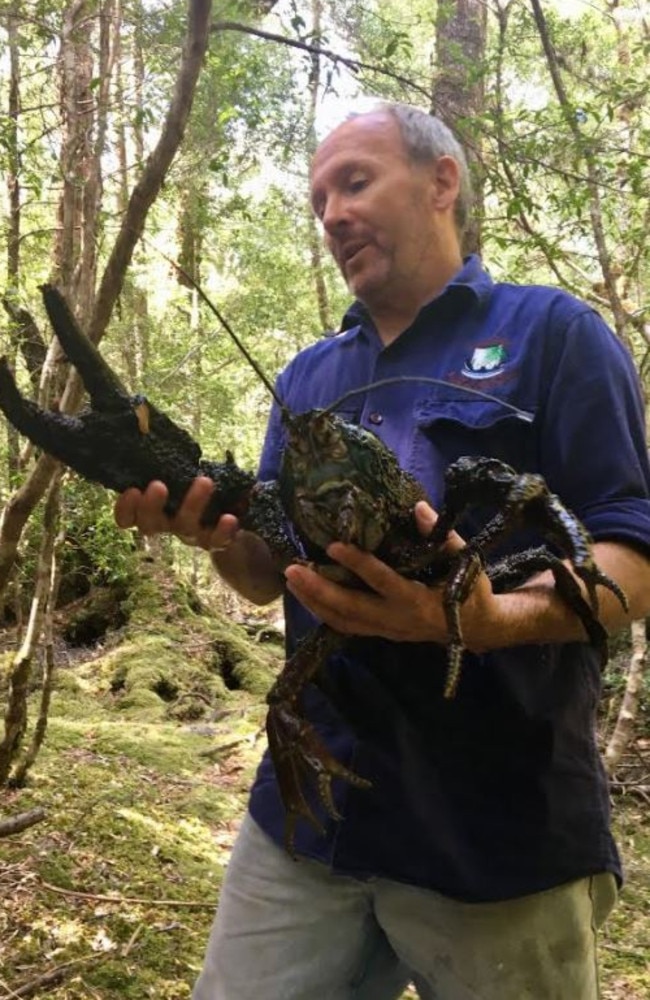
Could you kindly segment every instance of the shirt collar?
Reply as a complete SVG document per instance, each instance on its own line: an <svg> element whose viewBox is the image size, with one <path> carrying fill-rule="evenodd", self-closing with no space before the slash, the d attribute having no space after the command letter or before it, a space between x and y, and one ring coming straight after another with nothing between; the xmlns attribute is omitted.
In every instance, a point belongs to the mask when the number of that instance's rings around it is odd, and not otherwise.
<svg viewBox="0 0 650 1000"><path fill-rule="evenodd" d="M484 305L490 298L493 287L493 280L484 268L478 255L472 254L465 259L461 268L436 297L424 305L419 315L423 315L430 310L437 311L442 307L449 314L459 315L472 305ZM365 325L372 322L366 307L357 300L347 309L338 332L353 337L357 335Z"/></svg>

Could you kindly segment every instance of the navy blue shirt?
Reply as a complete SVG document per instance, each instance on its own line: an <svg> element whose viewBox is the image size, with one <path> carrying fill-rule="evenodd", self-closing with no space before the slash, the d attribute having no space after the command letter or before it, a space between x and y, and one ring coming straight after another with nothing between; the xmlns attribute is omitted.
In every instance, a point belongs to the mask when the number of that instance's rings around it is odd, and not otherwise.
<svg viewBox="0 0 650 1000"><path fill-rule="evenodd" d="M446 650L435 644L394 642L357 638L328 664L328 699L310 685L305 700L306 714L335 756L373 783L370 791L335 782L335 800L343 819L338 823L324 816L325 836L299 820L296 837L297 853L321 860L334 871L362 878L382 876L433 889L455 898L474 902L517 897L604 870L620 874L619 858L610 831L607 783L596 746L595 720L600 688L599 658L588 644L579 642L504 648L479 656L466 653L457 694L451 701L441 696L446 672ZM650 552L650 474L644 437L643 407L635 370L623 346L591 308L558 289L494 284L476 257L469 257L460 272L400 337L385 348L363 306L355 304L345 318L345 332L322 340L299 353L277 381L280 396L293 413L329 405L347 390L398 375L426 375L447 379L449 386L410 383L372 388L344 403L339 413L375 432L397 455L402 466L419 478L435 508L441 504L445 467L461 455L492 455L523 471L539 473L597 539L617 540ZM261 763L249 800L252 816L275 841L283 843L284 813L268 753ZM276 478L284 441L278 408L272 412L260 469L261 479ZM289 597L286 604L288 649L315 623L308 613ZM486 518L477 510L459 526L468 538ZM498 397L491 401L466 393L463 386ZM518 547L541 541L531 536L515 540Z"/></svg>

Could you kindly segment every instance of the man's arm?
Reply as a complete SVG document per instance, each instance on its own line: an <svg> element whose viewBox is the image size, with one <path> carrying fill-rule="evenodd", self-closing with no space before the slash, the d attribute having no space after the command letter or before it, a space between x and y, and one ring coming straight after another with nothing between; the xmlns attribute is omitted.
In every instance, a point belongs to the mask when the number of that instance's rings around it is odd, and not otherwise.
<svg viewBox="0 0 650 1000"><path fill-rule="evenodd" d="M238 519L231 515L223 515L215 526L207 527L201 525L200 518L211 496L215 484L206 477L198 477L191 486L175 516L171 518L164 513L164 506L167 500L167 489L162 482L151 482L144 492L134 489L127 490L118 497L115 506L115 518L119 527L128 528L137 527L145 535L164 533L174 534L186 544L199 547L210 553L213 564L224 580L246 598L256 604L267 604L282 593L282 578L267 546L257 535L239 529Z"/></svg>
<svg viewBox="0 0 650 1000"><path fill-rule="evenodd" d="M428 588L403 578L373 556L354 547L336 543L328 548L329 555L361 577L371 587L372 593L348 590L334 584L303 566L289 566L285 573L288 589L318 617L342 633L378 636L396 641L430 641L445 645L448 638L441 588ZM557 593L551 573L543 573L511 593L494 595L488 577L482 573L461 611L461 623L466 647L474 652L525 644L584 641L586 637L582 624ZM608 631L615 631L627 623L650 613L650 560L632 548L616 542L601 542L594 545L594 556L601 569L621 586L629 599L630 609L627 614L612 594L603 587L598 588L600 603L599 619ZM428 534L437 517L428 504L417 504L416 513L421 532ZM452 549L462 546L462 540L455 534L448 543Z"/></svg>

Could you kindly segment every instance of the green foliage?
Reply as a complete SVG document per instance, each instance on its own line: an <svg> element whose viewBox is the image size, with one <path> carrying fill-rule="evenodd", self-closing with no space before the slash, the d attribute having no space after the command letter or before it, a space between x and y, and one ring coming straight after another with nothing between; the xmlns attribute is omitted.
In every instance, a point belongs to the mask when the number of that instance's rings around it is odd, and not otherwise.
<svg viewBox="0 0 650 1000"><path fill-rule="evenodd" d="M64 516L66 527L66 540L62 550L61 557L66 573L76 572L85 577L86 589L96 584L127 585L134 571L135 557L133 541L130 535L118 529L113 516L113 499L104 488L86 482L77 477L69 480L64 503Z"/></svg>

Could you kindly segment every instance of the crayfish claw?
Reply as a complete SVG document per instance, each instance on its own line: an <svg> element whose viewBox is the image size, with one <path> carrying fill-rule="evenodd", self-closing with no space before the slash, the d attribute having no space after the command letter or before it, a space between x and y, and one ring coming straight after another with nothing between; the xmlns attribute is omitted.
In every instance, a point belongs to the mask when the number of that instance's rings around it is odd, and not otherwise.
<svg viewBox="0 0 650 1000"><path fill-rule="evenodd" d="M575 568L575 572L585 584L589 597L589 602L592 608L594 615L598 615L598 599L596 589L597 584L607 589L617 598L625 612L629 612L629 602L625 593L619 585L602 571L598 567L594 562L589 567L581 566Z"/></svg>
<svg viewBox="0 0 650 1000"><path fill-rule="evenodd" d="M447 657L447 671L443 695L445 699L454 698L461 672L464 645L460 617L461 606L472 591L477 579L484 567L484 560L480 550L474 549L470 543L458 553L455 559L455 565L446 582L443 597L443 606L448 630Z"/></svg>

